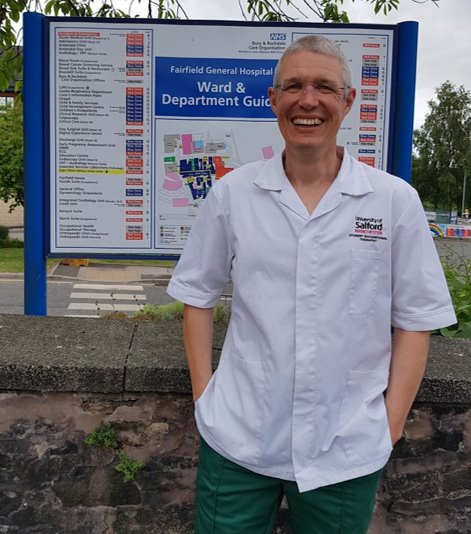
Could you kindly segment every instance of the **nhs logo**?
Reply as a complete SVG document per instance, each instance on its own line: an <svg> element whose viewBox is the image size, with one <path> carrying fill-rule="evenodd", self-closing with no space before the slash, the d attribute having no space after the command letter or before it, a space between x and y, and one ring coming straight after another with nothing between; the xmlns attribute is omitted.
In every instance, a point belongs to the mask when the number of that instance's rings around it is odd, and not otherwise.
<svg viewBox="0 0 471 534"><path fill-rule="evenodd" d="M286 40L286 34L284 33L270 33L270 40L279 41Z"/></svg>

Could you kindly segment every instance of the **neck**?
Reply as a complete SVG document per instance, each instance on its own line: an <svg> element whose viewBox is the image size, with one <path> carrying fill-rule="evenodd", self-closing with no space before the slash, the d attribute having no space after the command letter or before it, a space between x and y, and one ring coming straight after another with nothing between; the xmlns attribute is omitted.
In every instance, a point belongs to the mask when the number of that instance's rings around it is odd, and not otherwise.
<svg viewBox="0 0 471 534"><path fill-rule="evenodd" d="M341 165L343 154L343 149L337 146L335 151L331 151L326 154L313 154L312 150L294 154L289 149L285 149L283 156L283 163L286 175L292 184L306 186L318 184L329 184L334 181L339 171Z"/></svg>

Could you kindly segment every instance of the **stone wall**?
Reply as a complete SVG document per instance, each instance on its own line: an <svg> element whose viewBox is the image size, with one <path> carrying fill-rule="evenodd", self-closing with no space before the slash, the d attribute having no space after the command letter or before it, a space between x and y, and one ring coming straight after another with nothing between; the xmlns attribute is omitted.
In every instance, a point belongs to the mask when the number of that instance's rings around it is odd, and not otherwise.
<svg viewBox="0 0 471 534"><path fill-rule="evenodd" d="M197 461L198 439L194 423L188 376L181 347L179 324L42 317L0 316L0 534L184 534L192 532L193 490ZM384 472L370 534L419 533L459 534L471 531L471 341L434 338L425 380L406 426L406 438L399 442ZM110 424L116 433L116 448L96 448L85 443L85 437L102 424ZM120 450L145 464L133 482L124 483L116 468ZM279 517L277 533L288 534L287 513L283 508ZM216 332L215 359L221 343L222 332Z"/></svg>

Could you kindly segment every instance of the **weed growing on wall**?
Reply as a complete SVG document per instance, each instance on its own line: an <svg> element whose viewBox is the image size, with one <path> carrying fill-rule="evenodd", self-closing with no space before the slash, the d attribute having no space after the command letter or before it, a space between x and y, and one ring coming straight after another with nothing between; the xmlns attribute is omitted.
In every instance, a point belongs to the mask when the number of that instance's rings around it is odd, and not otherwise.
<svg viewBox="0 0 471 534"><path fill-rule="evenodd" d="M117 446L116 435L114 430L111 425L101 425L95 429L86 437L85 442L87 445L98 448L116 448Z"/></svg>
<svg viewBox="0 0 471 534"><path fill-rule="evenodd" d="M119 463L115 466L115 470L123 474L123 483L134 481L136 476L144 466L144 462L135 460L130 457L124 453L119 453Z"/></svg>
<svg viewBox="0 0 471 534"><path fill-rule="evenodd" d="M115 431L110 424L103 424L96 428L86 437L85 442L88 445L95 448L105 448L116 449L118 448L118 444ZM125 483L134 481L136 476L144 466L144 462L135 460L123 452L118 452L118 462L114 469L123 475L123 482Z"/></svg>

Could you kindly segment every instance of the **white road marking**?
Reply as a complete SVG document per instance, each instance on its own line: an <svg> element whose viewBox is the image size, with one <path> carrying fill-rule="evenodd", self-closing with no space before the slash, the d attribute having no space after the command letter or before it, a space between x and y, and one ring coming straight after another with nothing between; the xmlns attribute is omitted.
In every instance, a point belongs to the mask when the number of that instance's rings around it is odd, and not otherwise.
<svg viewBox="0 0 471 534"><path fill-rule="evenodd" d="M65 317L82 318L94 318L98 319L102 316L98 315L94 315L90 314L91 315L81 314L66 314Z"/></svg>
<svg viewBox="0 0 471 534"><path fill-rule="evenodd" d="M126 293L93 293L83 292L85 293L77 292L72 292L70 298L75 299L112 300L147 300L145 295Z"/></svg>
<svg viewBox="0 0 471 534"><path fill-rule="evenodd" d="M143 291L144 289L142 285L132 285L110 284L74 284L73 289L101 290L110 290L135 291Z"/></svg>
<svg viewBox="0 0 471 534"><path fill-rule="evenodd" d="M73 285L70 297L70 302L67 309L71 311L84 312L89 311L95 313L88 315L82 315L82 317L88 317L99 318L101 315L112 312L123 312L132 315L142 309L147 299L142 285L117 284L99 284L77 283Z"/></svg>
<svg viewBox="0 0 471 534"><path fill-rule="evenodd" d="M134 304L119 304L97 303L70 303L67 309L72 310L81 310L104 311L123 311L135 312L139 311L142 307L142 305Z"/></svg>

